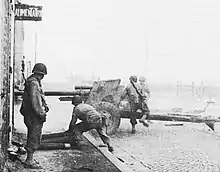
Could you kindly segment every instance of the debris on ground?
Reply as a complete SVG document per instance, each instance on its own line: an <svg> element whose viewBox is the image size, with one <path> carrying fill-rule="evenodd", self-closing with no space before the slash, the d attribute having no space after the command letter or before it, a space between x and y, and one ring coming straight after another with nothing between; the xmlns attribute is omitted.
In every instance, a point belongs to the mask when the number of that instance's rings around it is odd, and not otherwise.
<svg viewBox="0 0 220 172"><path fill-rule="evenodd" d="M58 149L60 150L51 150L37 151L35 157L35 158L40 164L43 168L43 169L36 170L26 169L23 167L23 163L25 160L26 156L24 155L20 155L19 158L22 161L14 160L9 160L8 167L8 171L13 172L68 172L91 172L89 171L98 172L120 172L120 170L116 167L95 147L85 138L83 140L83 144L77 149L73 149L73 148L66 150Z"/></svg>

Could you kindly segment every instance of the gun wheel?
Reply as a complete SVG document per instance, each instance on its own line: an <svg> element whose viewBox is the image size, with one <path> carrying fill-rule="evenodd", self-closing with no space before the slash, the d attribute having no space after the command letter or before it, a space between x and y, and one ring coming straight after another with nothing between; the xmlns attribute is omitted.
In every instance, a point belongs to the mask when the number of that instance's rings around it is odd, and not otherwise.
<svg viewBox="0 0 220 172"><path fill-rule="evenodd" d="M117 107L114 105L108 102L100 102L92 105L94 106L92 107L95 107L97 111L98 111L105 114L107 117L107 134L109 135L114 134L117 130L120 124L120 115Z"/></svg>

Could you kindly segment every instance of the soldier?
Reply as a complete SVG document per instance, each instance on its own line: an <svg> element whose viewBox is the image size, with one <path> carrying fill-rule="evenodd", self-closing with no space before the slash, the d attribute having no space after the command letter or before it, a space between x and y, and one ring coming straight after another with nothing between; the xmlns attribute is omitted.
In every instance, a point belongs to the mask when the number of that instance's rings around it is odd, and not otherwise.
<svg viewBox="0 0 220 172"><path fill-rule="evenodd" d="M122 94L121 97L120 101L122 101L124 100L126 96L128 96L129 102L131 108L131 112L137 112L138 109L141 109L143 114L147 113L146 112L146 110L143 106L142 108L142 104L141 97L142 97L141 92L141 88L139 84L137 82L137 76L132 76L129 78L130 82L125 89ZM136 131L135 126L137 123L136 117L135 115L131 115L130 118L130 122L132 126L132 133L135 133ZM148 124L144 122L146 121L141 121L141 122L144 126L148 127Z"/></svg>
<svg viewBox="0 0 220 172"><path fill-rule="evenodd" d="M22 103L21 107L20 112L24 117L24 122L27 128L27 143L25 147L27 151L27 157L25 161L24 166L25 168L38 169L42 168L37 161L33 159L34 153L39 147L41 143L41 139L43 123L46 122L46 114L49 110L48 106L47 106L41 86L41 81L47 73L47 69L45 65L42 63L36 63L32 71L32 75L28 77L25 83L25 88L24 90Z"/></svg>
<svg viewBox="0 0 220 172"><path fill-rule="evenodd" d="M109 151L112 152L114 151L113 147L110 144L110 138L107 136L106 131L106 118L105 114L97 111L96 110L95 108L87 104L83 103L82 98L78 95L74 97L73 96L72 103L74 106L72 114L72 118L70 123L67 132L74 132L74 133L76 140L77 145L80 146L80 143L83 132L86 132L95 128L103 142L107 145ZM77 119L80 119L82 122L76 124Z"/></svg>
<svg viewBox="0 0 220 172"><path fill-rule="evenodd" d="M146 78L144 76L140 76L139 79L139 83L141 87L141 92L143 96L142 97L143 105L146 112L144 113L142 117L142 118L138 121L142 123L143 122L147 119L148 119L148 122L151 123L149 119L149 115L150 113L147 103L151 96L151 93L146 81Z"/></svg>

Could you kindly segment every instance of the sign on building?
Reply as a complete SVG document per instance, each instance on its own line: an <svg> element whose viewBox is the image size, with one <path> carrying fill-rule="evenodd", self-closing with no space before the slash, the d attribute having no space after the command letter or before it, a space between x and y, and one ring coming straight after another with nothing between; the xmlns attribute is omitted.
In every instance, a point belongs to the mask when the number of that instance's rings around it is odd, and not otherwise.
<svg viewBox="0 0 220 172"><path fill-rule="evenodd" d="M37 21L41 21L42 19L42 6L36 6L24 4L15 4L15 20L20 20Z"/></svg>

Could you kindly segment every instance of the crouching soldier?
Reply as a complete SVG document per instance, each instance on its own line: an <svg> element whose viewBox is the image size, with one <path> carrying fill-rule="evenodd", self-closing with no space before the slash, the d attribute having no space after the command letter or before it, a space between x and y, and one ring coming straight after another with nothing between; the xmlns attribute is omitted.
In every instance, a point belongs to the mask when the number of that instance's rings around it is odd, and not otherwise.
<svg viewBox="0 0 220 172"><path fill-rule="evenodd" d="M108 135L107 137L106 130L106 116L100 112L96 111L97 110L93 107L87 104L83 103L82 99L80 96L76 96L72 98L72 103L74 106L72 114L72 118L70 124L69 123L69 128L67 132L74 132L75 137L76 139L76 143L79 145L82 138L83 131L84 132L86 132L93 129L96 129L101 139L107 146L109 151L112 152L113 152L113 148L110 144L110 139ZM77 119L79 119L82 121L81 122L76 124Z"/></svg>
<svg viewBox="0 0 220 172"><path fill-rule="evenodd" d="M23 95L22 106L21 104L20 112L24 117L24 122L27 128L27 143L25 147L27 151L27 157L25 161L24 166L26 168L36 169L40 169L42 168L37 161L33 159L34 153L39 147L41 143L41 139L43 123L46 121L46 114L49 110L48 106L47 106L41 86L41 81L47 73L47 69L45 65L41 63L37 63L34 67L32 71L32 75L28 77L25 83L25 87Z"/></svg>

